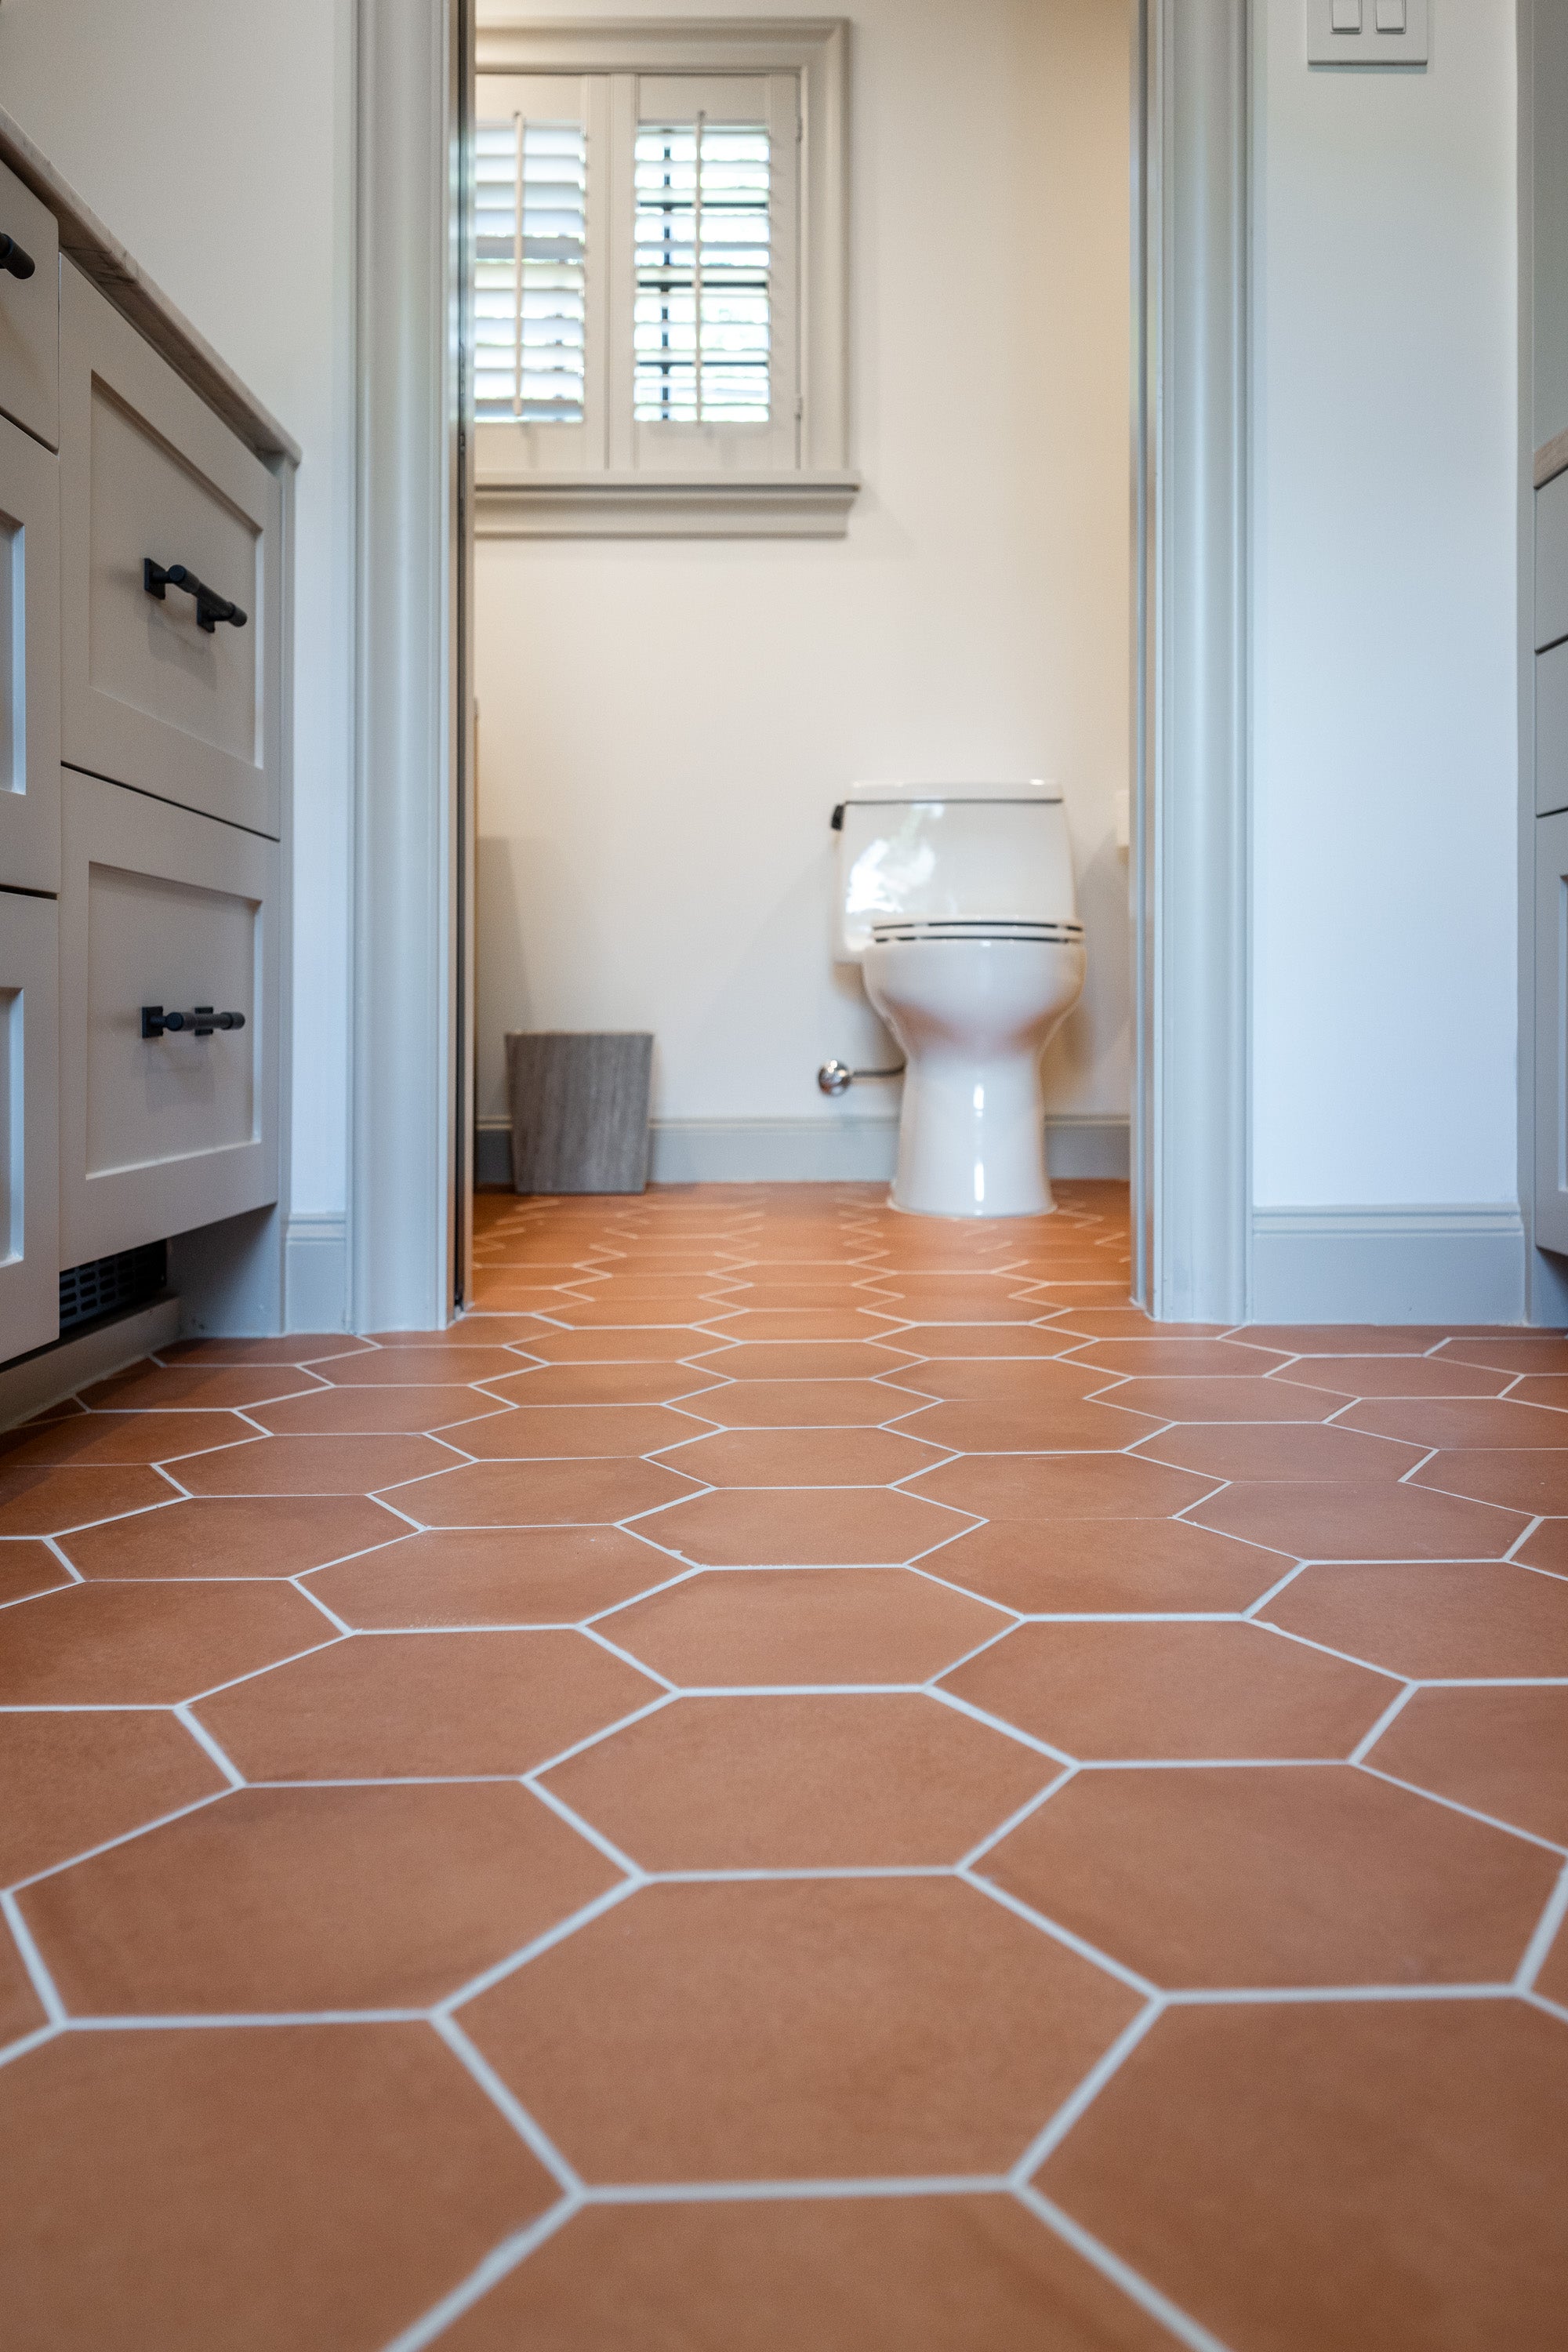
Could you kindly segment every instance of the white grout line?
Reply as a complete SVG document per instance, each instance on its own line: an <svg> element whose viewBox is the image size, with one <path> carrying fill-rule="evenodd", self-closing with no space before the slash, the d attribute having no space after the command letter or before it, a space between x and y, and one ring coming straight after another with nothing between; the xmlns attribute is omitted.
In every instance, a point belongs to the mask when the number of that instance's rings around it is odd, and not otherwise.
<svg viewBox="0 0 1568 2352"><path fill-rule="evenodd" d="M777 2179L773 2179L594 2184L584 2188L584 2203L595 2206L864 2200L888 2198L1005 2194L1008 2185L1005 2176L986 2174L959 2175Z"/></svg>
<svg viewBox="0 0 1568 2352"><path fill-rule="evenodd" d="M1486 1826L1555 1853L1568 1854L1568 1844L1547 1838L1498 1816L1491 1815L1433 1788L1405 1780L1369 1761L1361 1761L1353 1767L1366 1774ZM1444 1687L1426 1685L1416 1688Z"/></svg>
<svg viewBox="0 0 1568 2352"><path fill-rule="evenodd" d="M450 2015L437 2012L430 2018L436 2032L508 2121L563 2190L571 2197L580 2194L583 2185L574 2169L460 2026Z"/></svg>
<svg viewBox="0 0 1568 2352"><path fill-rule="evenodd" d="M615 1642L595 1624L584 1622L571 1628L601 1650L630 1667L641 1676L651 1681L668 1693L675 1693L679 1685Z"/></svg>
<svg viewBox="0 0 1568 2352"><path fill-rule="evenodd" d="M1568 1866L1565 1866L1530 1939L1514 1979L1515 1988L1522 1992L1533 1990L1537 1977L1568 1915Z"/></svg>
<svg viewBox="0 0 1568 2352"><path fill-rule="evenodd" d="M79 1851L13 1882L7 1892L18 1894L34 1885L202 1811L233 1795L236 1784L230 1784L163 1813L138 1822L135 1826Z"/></svg>
<svg viewBox="0 0 1568 2352"><path fill-rule="evenodd" d="M1414 1681L1406 1683L1360 1741L1350 1752L1347 1760L1352 1765L1359 1765L1402 1711L1417 1688Z"/></svg>
<svg viewBox="0 0 1568 2352"><path fill-rule="evenodd" d="M647 1876L638 1864L590 1821L547 1786L538 1774L524 1775L521 1785L563 1823L595 1849L607 1862L628 1877L641 1883Z"/></svg>
<svg viewBox="0 0 1568 2352"><path fill-rule="evenodd" d="M1026 2147L1008 2175L1014 2188L1024 2187L1068 2134L1163 2012L1164 2000L1155 1992L1123 2029Z"/></svg>
<svg viewBox="0 0 1568 2352"><path fill-rule="evenodd" d="M174 1717L223 1774L232 1789L246 1785L245 1778L210 1731L195 1716L187 1703L181 1703L172 1710Z"/></svg>
<svg viewBox="0 0 1568 2352"><path fill-rule="evenodd" d="M531 1960L537 1958L634 1895L648 1882L641 1872L620 1880L603 1893L483 1970L479 1971L434 2006L430 2013L437 2021L493 1989Z"/></svg>
<svg viewBox="0 0 1568 2352"><path fill-rule="evenodd" d="M1059 1764L1072 1764L1078 1761L1068 1751L1051 1745L1019 1727L984 1709L956 1694L933 1684L925 1687L928 1695L941 1704L994 1731L1001 1732L1017 1743Z"/></svg>
<svg viewBox="0 0 1568 2352"><path fill-rule="evenodd" d="M991 1879L961 1864L952 1874L961 1882L1032 1927L1113 1978L1146 2000L1159 2000L1161 1990L1149 1979Z"/></svg>
<svg viewBox="0 0 1568 2352"><path fill-rule="evenodd" d="M1331 2003L1499 2000L1511 1997L1516 1988L1510 1982L1465 1981L1461 1982L1413 1982L1391 1985L1371 1983L1327 1986L1185 1988L1169 1990L1163 1996L1168 2007L1295 2005Z"/></svg>
<svg viewBox="0 0 1568 2352"><path fill-rule="evenodd" d="M486 2256L460 2284L383 2347L383 2352L422 2352L512 2271L583 2208L581 2199L565 2195L531 2223L519 2230Z"/></svg>
<svg viewBox="0 0 1568 2352"><path fill-rule="evenodd" d="M52 2027L65 2025L68 2014L65 2002L58 1991L14 1894L7 1892L0 1895L0 1913L8 1926L34 1991Z"/></svg>
<svg viewBox="0 0 1568 2352"><path fill-rule="evenodd" d="M1226 2344L1164 2294L1042 2192L1026 2183L1015 2190L1018 2198L1047 2226L1107 2279L1193 2352L1230 2352Z"/></svg>
<svg viewBox="0 0 1568 2352"><path fill-rule="evenodd" d="M975 1872L980 1863L1049 1799L1056 1795L1078 1776L1082 1768L1074 1765L1066 1767L1020 1805L996 1827L989 1831L961 1857L957 1868L961 1874Z"/></svg>

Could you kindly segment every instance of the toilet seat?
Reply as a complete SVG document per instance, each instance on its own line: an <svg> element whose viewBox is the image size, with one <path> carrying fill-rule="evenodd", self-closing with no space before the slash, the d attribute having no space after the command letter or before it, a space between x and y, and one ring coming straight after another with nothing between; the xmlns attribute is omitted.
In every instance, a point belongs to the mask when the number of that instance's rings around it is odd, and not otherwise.
<svg viewBox="0 0 1568 2352"><path fill-rule="evenodd" d="M875 920L870 927L873 945L925 941L1005 942L1080 944L1085 937L1082 924L1072 920L1035 921L1009 919L930 918Z"/></svg>

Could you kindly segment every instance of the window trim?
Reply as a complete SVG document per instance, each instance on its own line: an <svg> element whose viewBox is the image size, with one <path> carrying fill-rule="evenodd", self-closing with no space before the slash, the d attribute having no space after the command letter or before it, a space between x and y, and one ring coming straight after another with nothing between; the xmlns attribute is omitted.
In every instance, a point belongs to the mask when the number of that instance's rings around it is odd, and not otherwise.
<svg viewBox="0 0 1568 2352"><path fill-rule="evenodd" d="M847 23L841 19L659 19L528 21L488 22L478 29L476 68L479 76L516 73L649 74L796 72L800 77L802 120L798 259L801 424L797 465L690 471L503 469L479 460L476 477L476 533L479 538L547 536L843 536L859 480L849 466L847 394Z"/></svg>

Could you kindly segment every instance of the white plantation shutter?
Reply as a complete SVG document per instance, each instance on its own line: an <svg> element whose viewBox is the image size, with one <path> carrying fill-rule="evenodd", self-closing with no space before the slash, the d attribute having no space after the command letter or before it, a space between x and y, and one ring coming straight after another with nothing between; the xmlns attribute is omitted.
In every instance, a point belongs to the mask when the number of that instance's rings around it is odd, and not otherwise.
<svg viewBox="0 0 1568 2352"><path fill-rule="evenodd" d="M637 133L635 164L634 415L638 424L766 424L771 415L772 236L770 133L767 124L710 121L700 109L693 124L641 125Z"/></svg>
<svg viewBox="0 0 1568 2352"><path fill-rule="evenodd" d="M481 421L581 425L585 415L587 135L580 121L530 120L519 111L507 120L478 122L476 167L475 358L476 416Z"/></svg>
<svg viewBox="0 0 1568 2352"><path fill-rule="evenodd" d="M481 28L476 115L475 425L481 534L749 530L840 535L857 485L843 467L843 27L745 24L584 22Z"/></svg>

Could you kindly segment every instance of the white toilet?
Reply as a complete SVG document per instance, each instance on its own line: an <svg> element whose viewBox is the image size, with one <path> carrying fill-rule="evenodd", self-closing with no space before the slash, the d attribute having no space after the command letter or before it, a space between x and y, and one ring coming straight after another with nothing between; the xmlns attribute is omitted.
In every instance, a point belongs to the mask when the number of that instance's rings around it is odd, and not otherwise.
<svg viewBox="0 0 1568 2352"><path fill-rule="evenodd" d="M1082 992L1086 963L1062 795L1041 782L1022 783L856 784L837 812L838 956L859 964L868 996L907 1056L893 1206L918 1214L972 1218L1041 1214L1054 1207L1046 1163L1040 1063L1045 1045Z"/></svg>

